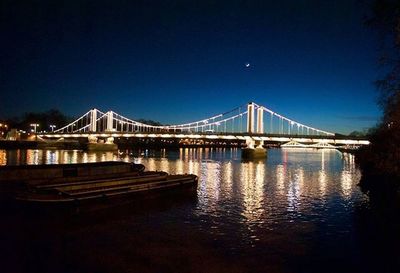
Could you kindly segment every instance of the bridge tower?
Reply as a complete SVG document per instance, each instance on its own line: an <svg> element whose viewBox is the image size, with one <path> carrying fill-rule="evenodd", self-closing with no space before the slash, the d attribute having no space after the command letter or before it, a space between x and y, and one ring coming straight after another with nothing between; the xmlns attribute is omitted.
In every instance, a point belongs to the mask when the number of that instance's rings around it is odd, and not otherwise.
<svg viewBox="0 0 400 273"><path fill-rule="evenodd" d="M96 151L100 151L117 150L118 148L117 144L114 143L114 139L110 133L105 139L100 142L99 142L97 137L93 136L89 136L88 140L87 149L89 150ZM106 125L105 132L107 132L111 133L113 130L114 115L113 111L109 111L105 113L106 121ZM90 127L93 129L93 126Z"/></svg>
<svg viewBox="0 0 400 273"><path fill-rule="evenodd" d="M254 112L255 106L253 102L249 102L247 106L247 133L251 133L250 134L254 132Z"/></svg>
<svg viewBox="0 0 400 273"><path fill-rule="evenodd" d="M257 128L256 132L260 134L263 134L264 132L264 124L263 115L264 111L262 107L259 107L257 110Z"/></svg>
<svg viewBox="0 0 400 273"><path fill-rule="evenodd" d="M109 132L113 131L113 113L112 111L108 111L106 114L107 119L106 126L106 131Z"/></svg>
<svg viewBox="0 0 400 273"><path fill-rule="evenodd" d="M92 109L90 112L90 132L96 132L97 128L97 111L96 109Z"/></svg>
<svg viewBox="0 0 400 273"><path fill-rule="evenodd" d="M264 132L264 122L263 117L264 109L261 107L260 106L257 110L257 128L256 132L259 134L263 134ZM262 140L260 140L256 142L258 148L263 148L264 141Z"/></svg>
<svg viewBox="0 0 400 273"><path fill-rule="evenodd" d="M263 148L263 140L255 140L251 135L252 133L262 134L264 130L263 109L264 108L258 107L257 112L257 122L256 131L254 131L255 123L255 104L251 101L247 106L247 132L250 136L246 139L246 143L247 147L242 150L242 157L246 159L261 158L266 158L266 149Z"/></svg>

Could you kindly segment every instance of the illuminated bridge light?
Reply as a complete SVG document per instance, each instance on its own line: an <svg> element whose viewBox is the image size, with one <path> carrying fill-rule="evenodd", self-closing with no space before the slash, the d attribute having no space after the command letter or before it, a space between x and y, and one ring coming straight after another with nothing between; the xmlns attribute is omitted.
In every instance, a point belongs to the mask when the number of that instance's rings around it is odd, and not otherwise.
<svg viewBox="0 0 400 273"><path fill-rule="evenodd" d="M104 112L97 109L92 109L74 121L58 129L51 133L38 133L37 136L48 138L75 138L92 136L105 138L109 137L170 138L202 139L213 139L263 141L271 141L284 143L293 140L305 143L320 143L348 145L369 145L369 140L340 139L336 139L334 133L329 132L305 125L305 124L286 117L264 106L259 105L252 102L250 108L244 105L235 108L222 114L215 115L209 118L182 124L176 124L161 126L157 126L141 123L112 111ZM269 115L269 118L264 120L263 116L264 112ZM322 135L330 138L321 138ZM253 124L247 124L248 121ZM249 119L250 116L254 117ZM256 131L253 130L257 127Z"/></svg>

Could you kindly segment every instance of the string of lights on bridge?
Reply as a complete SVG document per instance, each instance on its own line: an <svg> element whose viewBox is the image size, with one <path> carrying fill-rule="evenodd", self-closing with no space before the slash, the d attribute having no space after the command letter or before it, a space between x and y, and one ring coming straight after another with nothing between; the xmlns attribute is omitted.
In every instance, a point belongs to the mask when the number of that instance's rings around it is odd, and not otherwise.
<svg viewBox="0 0 400 273"><path fill-rule="evenodd" d="M54 131L54 133L79 133L102 132L125 132L129 133L142 132L165 132L206 133L210 134L223 133L245 133L268 134L305 135L322 135L331 136L335 134L333 133L312 127L288 118L273 111L266 107L253 103L249 103L220 114L204 119L182 124L164 125L154 125L142 123L126 117L112 111L104 112L97 109L92 109L87 112L77 119L63 127ZM268 121L263 120L266 114Z"/></svg>

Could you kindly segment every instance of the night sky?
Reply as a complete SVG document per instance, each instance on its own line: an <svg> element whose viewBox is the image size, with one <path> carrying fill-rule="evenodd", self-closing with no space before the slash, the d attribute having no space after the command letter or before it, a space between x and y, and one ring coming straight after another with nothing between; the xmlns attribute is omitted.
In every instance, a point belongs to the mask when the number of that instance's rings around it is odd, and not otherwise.
<svg viewBox="0 0 400 273"><path fill-rule="evenodd" d="M363 25L363 17L368 11L368 5L359 1L187 1L5 1L0 3L1 50L0 73L0 117L10 117L29 111L39 111L56 108L69 115L77 117L94 107L104 111L113 110L128 117L152 119L164 123L181 123L200 119L223 112L252 101L265 106L281 114L311 126L341 133L347 133L375 125L381 113L376 105L376 93L373 81L378 78L377 43L374 33Z"/></svg>

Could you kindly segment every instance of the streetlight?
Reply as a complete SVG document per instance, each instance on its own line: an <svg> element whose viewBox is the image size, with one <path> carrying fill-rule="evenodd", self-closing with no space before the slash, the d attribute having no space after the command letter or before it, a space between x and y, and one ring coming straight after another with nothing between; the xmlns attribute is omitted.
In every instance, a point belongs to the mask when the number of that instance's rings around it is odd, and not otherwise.
<svg viewBox="0 0 400 273"><path fill-rule="evenodd" d="M50 127L52 132L54 132L54 128L56 128L56 125L49 125L49 127Z"/></svg>
<svg viewBox="0 0 400 273"><path fill-rule="evenodd" d="M35 134L37 131L37 127L39 127L39 124L35 123L29 125L35 129L33 129Z"/></svg>

